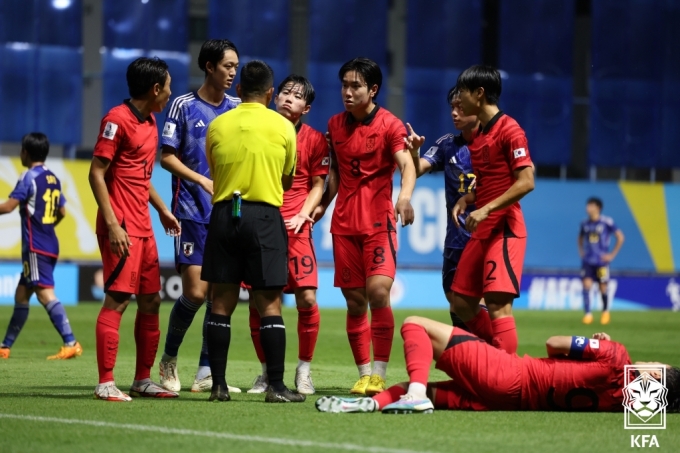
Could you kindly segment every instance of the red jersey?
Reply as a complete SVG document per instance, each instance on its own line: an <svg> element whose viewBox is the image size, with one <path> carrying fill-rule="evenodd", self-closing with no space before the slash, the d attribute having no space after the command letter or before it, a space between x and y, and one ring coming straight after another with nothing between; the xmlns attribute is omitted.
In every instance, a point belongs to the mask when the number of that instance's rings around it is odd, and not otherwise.
<svg viewBox="0 0 680 453"><path fill-rule="evenodd" d="M297 148L297 156L295 174L292 187L288 191L284 192L283 203L280 210L284 220L290 219L300 212L311 190L314 176L328 176L330 160L327 141L322 133L305 124L299 123L297 130L296 144ZM309 224L305 223L299 234L304 232L308 236ZM296 234L292 230L288 230L290 236Z"/></svg>
<svg viewBox="0 0 680 453"><path fill-rule="evenodd" d="M514 171L518 169L532 165L529 153L528 144L524 131L515 120L499 111L468 145L471 157L473 170L476 177L476 200L475 204L478 208L484 206L504 193L511 187L515 180ZM477 230L472 237L483 239L489 237L495 233L503 231L506 223L514 235L521 238L526 237L526 229L519 201L507 208L491 213L487 219L480 223Z"/></svg>
<svg viewBox="0 0 680 453"><path fill-rule="evenodd" d="M557 411L562 410L616 412L622 411L625 365L631 364L629 354L623 345L612 341L588 339L584 337L574 337L574 341L584 343L582 359L550 358L536 359L526 356L522 358L522 377L521 402L523 410L544 410Z"/></svg>
<svg viewBox="0 0 680 453"><path fill-rule="evenodd" d="M149 209L149 193L150 181L158 147L158 136L155 119L152 113L146 119L127 99L124 103L111 109L101 121L100 132L93 154L111 161L105 180L112 208L118 221L131 237L151 237L153 233ZM108 230L104 218L98 209L96 231L97 235L108 235Z"/></svg>
<svg viewBox="0 0 680 453"><path fill-rule="evenodd" d="M356 121L350 113L346 112L335 115L329 121L328 126L331 142L338 165L339 179L339 187L331 225L331 233L342 235L363 235L395 228L396 222L392 197L394 172L396 168L394 154L405 149L406 129L402 122L387 110L377 106L363 121Z"/></svg>

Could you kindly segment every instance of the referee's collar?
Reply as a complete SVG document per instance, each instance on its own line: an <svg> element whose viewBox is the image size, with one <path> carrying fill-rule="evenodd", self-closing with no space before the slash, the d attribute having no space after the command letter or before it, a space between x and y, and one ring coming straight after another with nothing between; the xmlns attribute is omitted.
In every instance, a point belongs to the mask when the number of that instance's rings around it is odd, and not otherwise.
<svg viewBox="0 0 680 453"><path fill-rule="evenodd" d="M373 109L365 118L360 121L356 120L353 115L348 111L346 119L347 124L353 124L359 122L364 125L368 125L372 122L381 106L376 103Z"/></svg>
<svg viewBox="0 0 680 453"><path fill-rule="evenodd" d="M137 119L138 119L139 123L143 123L148 120L149 121L151 121L151 116L144 118L139 110L132 104L130 99L128 98L123 101L124 103L130 110Z"/></svg>

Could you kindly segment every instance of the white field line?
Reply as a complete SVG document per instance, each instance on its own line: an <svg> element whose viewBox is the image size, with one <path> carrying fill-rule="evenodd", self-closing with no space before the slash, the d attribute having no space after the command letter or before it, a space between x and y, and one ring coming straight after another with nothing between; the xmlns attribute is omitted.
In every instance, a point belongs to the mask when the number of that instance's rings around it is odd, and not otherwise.
<svg viewBox="0 0 680 453"><path fill-rule="evenodd" d="M0 419L11 419L35 422L56 423L71 425L82 425L106 428L111 428L135 431L152 432L166 434L205 437L234 440L249 443L260 443L310 448L349 451L359 451L371 453L427 453L429 452L401 449L395 449L382 447L344 443L330 443L296 439L243 435L238 434L175 428L171 428L159 426L115 423L100 421L21 415L0 413Z"/></svg>

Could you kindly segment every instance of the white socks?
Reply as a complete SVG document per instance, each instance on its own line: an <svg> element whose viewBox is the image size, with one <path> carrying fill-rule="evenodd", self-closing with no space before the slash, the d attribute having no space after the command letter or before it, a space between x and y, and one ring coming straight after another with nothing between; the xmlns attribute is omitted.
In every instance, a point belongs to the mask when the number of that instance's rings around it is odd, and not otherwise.
<svg viewBox="0 0 680 453"><path fill-rule="evenodd" d="M298 362L297 369L298 371L306 373L310 373L310 368L311 364L312 363L300 360Z"/></svg>
<svg viewBox="0 0 680 453"><path fill-rule="evenodd" d="M358 365L359 376L360 378L364 376L370 376L372 371L371 363L370 362L362 365Z"/></svg>
<svg viewBox="0 0 680 453"><path fill-rule="evenodd" d="M419 383L411 382L408 387L407 393L411 395L416 399L427 399L426 389L427 389L426 385Z"/></svg>
<svg viewBox="0 0 680 453"><path fill-rule="evenodd" d="M386 373L388 362L378 361L374 361L373 366L373 374L378 374L381 378L385 379L386 377Z"/></svg>

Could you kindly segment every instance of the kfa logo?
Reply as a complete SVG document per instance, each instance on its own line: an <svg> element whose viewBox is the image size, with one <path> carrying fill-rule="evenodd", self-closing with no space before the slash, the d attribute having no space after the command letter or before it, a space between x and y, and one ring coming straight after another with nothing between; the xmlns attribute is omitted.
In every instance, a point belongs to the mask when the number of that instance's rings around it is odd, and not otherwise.
<svg viewBox="0 0 680 453"><path fill-rule="evenodd" d="M194 243L192 242L183 242L182 244L182 248L183 252L186 257L193 255L194 251Z"/></svg>
<svg viewBox="0 0 680 453"><path fill-rule="evenodd" d="M626 365L624 371L623 405L625 418L624 423L624 429L666 429L667 390L666 385L666 369L664 365L645 364L647 365ZM631 447L643 448L652 447L660 448L656 435L631 435Z"/></svg>

